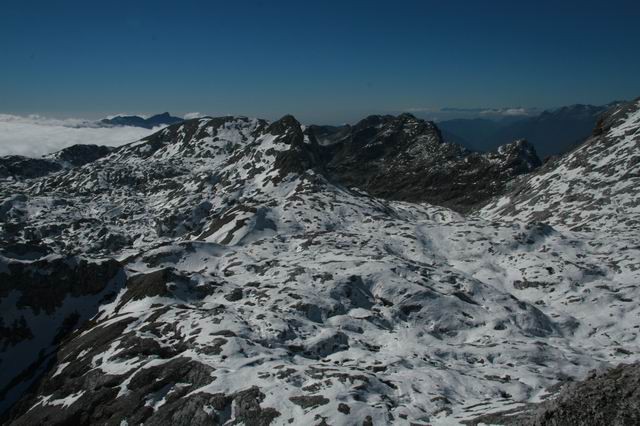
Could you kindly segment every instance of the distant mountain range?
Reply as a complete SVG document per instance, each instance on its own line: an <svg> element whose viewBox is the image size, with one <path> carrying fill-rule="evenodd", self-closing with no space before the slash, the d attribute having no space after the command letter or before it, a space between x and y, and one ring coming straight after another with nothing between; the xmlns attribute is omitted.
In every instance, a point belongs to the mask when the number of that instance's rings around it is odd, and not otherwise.
<svg viewBox="0 0 640 426"><path fill-rule="evenodd" d="M533 144L538 154L543 158L564 153L576 146L590 135L600 116L615 103L603 106L585 105L577 104L543 112L539 115L512 117L500 120L493 120L480 118L470 119L457 119L441 121L437 125L442 131L444 139L448 142L457 143L475 151L491 151L504 144L519 139L525 139Z"/></svg>
<svg viewBox="0 0 640 426"><path fill-rule="evenodd" d="M130 116L124 116L120 115L110 118L103 119L99 122L104 125L119 126L130 126L151 129L155 127L174 124L184 121L183 118L172 116L167 112L165 112L160 114L154 115L148 118L144 118L136 115Z"/></svg>

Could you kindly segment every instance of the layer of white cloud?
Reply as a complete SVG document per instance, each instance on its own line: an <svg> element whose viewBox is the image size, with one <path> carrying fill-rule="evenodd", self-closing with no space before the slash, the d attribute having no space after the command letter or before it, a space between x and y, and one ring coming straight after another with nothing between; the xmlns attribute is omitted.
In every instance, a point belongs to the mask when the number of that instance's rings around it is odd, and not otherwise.
<svg viewBox="0 0 640 426"><path fill-rule="evenodd" d="M517 108L504 108L502 109L490 109L481 111L480 114L489 115L515 116L523 116L530 115L536 111L535 109Z"/></svg>
<svg viewBox="0 0 640 426"><path fill-rule="evenodd" d="M439 121L455 119L466 119L479 118L499 120L508 117L522 117L531 116L539 114L541 110L537 108L507 107L508 108L441 108L419 107L412 107L396 111L392 111L393 113L406 112L410 112L431 120Z"/></svg>
<svg viewBox="0 0 640 426"><path fill-rule="evenodd" d="M76 144L91 144L117 146L138 140L162 128L147 129L134 127L102 127L97 123L91 121L79 119L69 119L61 120L33 115L27 116L20 116L5 114L0 114L0 156L9 155L20 155L36 157L54 152L63 148Z"/></svg>
<svg viewBox="0 0 640 426"><path fill-rule="evenodd" d="M183 118L186 120L203 117L204 115L199 112L189 112L191 113L186 113Z"/></svg>
<svg viewBox="0 0 640 426"><path fill-rule="evenodd" d="M45 117L38 115L29 115L23 116L7 114L0 114L0 123L26 124L30 124L46 126L60 126L76 128L79 127L98 127L99 125L97 122L83 119L70 118L66 119L60 119Z"/></svg>

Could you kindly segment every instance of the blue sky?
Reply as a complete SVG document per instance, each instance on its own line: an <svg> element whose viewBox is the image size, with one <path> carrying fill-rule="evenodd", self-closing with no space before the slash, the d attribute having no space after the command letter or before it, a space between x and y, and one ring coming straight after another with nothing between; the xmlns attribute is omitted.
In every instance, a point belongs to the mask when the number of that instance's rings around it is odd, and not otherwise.
<svg viewBox="0 0 640 426"><path fill-rule="evenodd" d="M173 1L108 1L4 1L0 15L0 113L95 117L116 113L199 112L215 115L236 114L274 118L290 112L304 122L333 123L352 121L369 113L391 113L410 109L424 115L437 108L551 107L574 103L601 103L640 96L640 5L631 1L520 2L484 1Z"/></svg>

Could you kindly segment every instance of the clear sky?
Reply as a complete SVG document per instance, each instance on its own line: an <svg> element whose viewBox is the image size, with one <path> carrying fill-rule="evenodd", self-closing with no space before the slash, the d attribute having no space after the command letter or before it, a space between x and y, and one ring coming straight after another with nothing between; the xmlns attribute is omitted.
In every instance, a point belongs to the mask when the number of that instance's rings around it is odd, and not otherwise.
<svg viewBox="0 0 640 426"><path fill-rule="evenodd" d="M251 1L55 1L2 1L0 12L0 113L95 117L116 113L199 112L213 115L234 114L274 118L290 112L304 122L330 123L351 121L370 113L390 113L407 110L426 111L435 108L551 107L575 103L601 103L640 96L640 1L599 1L390 1Z"/></svg>

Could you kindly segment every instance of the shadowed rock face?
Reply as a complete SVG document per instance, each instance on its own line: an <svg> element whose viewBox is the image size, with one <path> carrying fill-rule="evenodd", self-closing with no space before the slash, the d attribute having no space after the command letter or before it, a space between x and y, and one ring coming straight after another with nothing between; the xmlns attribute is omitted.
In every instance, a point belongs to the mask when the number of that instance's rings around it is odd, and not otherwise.
<svg viewBox="0 0 640 426"><path fill-rule="evenodd" d="M0 364L2 368L0 375L0 411L4 411L24 393L48 368L55 359L57 349L69 335L97 313L100 306L112 300L123 285L125 276L120 263L112 259L96 260L74 257L48 256L40 252L41 257L32 260L0 257L0 301L4 302L0 319ZM37 257L37 252L30 249L31 257ZM3 255L13 255L11 251Z"/></svg>
<svg viewBox="0 0 640 426"><path fill-rule="evenodd" d="M462 212L466 212L481 205L493 196L503 193L508 182L517 176L531 172L542 164L533 147L523 140L500 147L497 152L485 153L473 153L458 145L443 142L440 132L434 123L420 120L409 114L397 116L370 116L352 127L333 128L312 126L309 130L318 140L325 153L327 175L341 184L360 188L375 196L393 200L431 203L445 206Z"/></svg>
<svg viewBox="0 0 640 426"><path fill-rule="evenodd" d="M41 158L32 158L20 156L10 156L0 157L0 178L29 179L40 177L69 168L78 167L97 160L109 154L114 148L105 146L91 145L73 145L55 153Z"/></svg>
<svg viewBox="0 0 640 426"><path fill-rule="evenodd" d="M58 171L62 169L62 166L57 162L47 159L42 159L19 156L5 156L0 158L0 178L6 178L10 177L19 178L35 178L44 176L50 173Z"/></svg>
<svg viewBox="0 0 640 426"><path fill-rule="evenodd" d="M92 262L85 259L65 258L50 259L44 258L29 262L19 261L8 261L5 266L8 271L0 273L0 297L6 297L12 292L17 292L21 294L16 303L16 308L28 307L37 314L42 311L50 314L60 307L67 297L75 297L100 293L105 287L117 274L121 266L117 261L111 259L101 262Z"/></svg>
<svg viewBox="0 0 640 426"><path fill-rule="evenodd" d="M95 145L86 144L88 145L73 145L49 156L47 156L60 162L69 167L79 167L97 160L111 153L116 148L112 147Z"/></svg>

